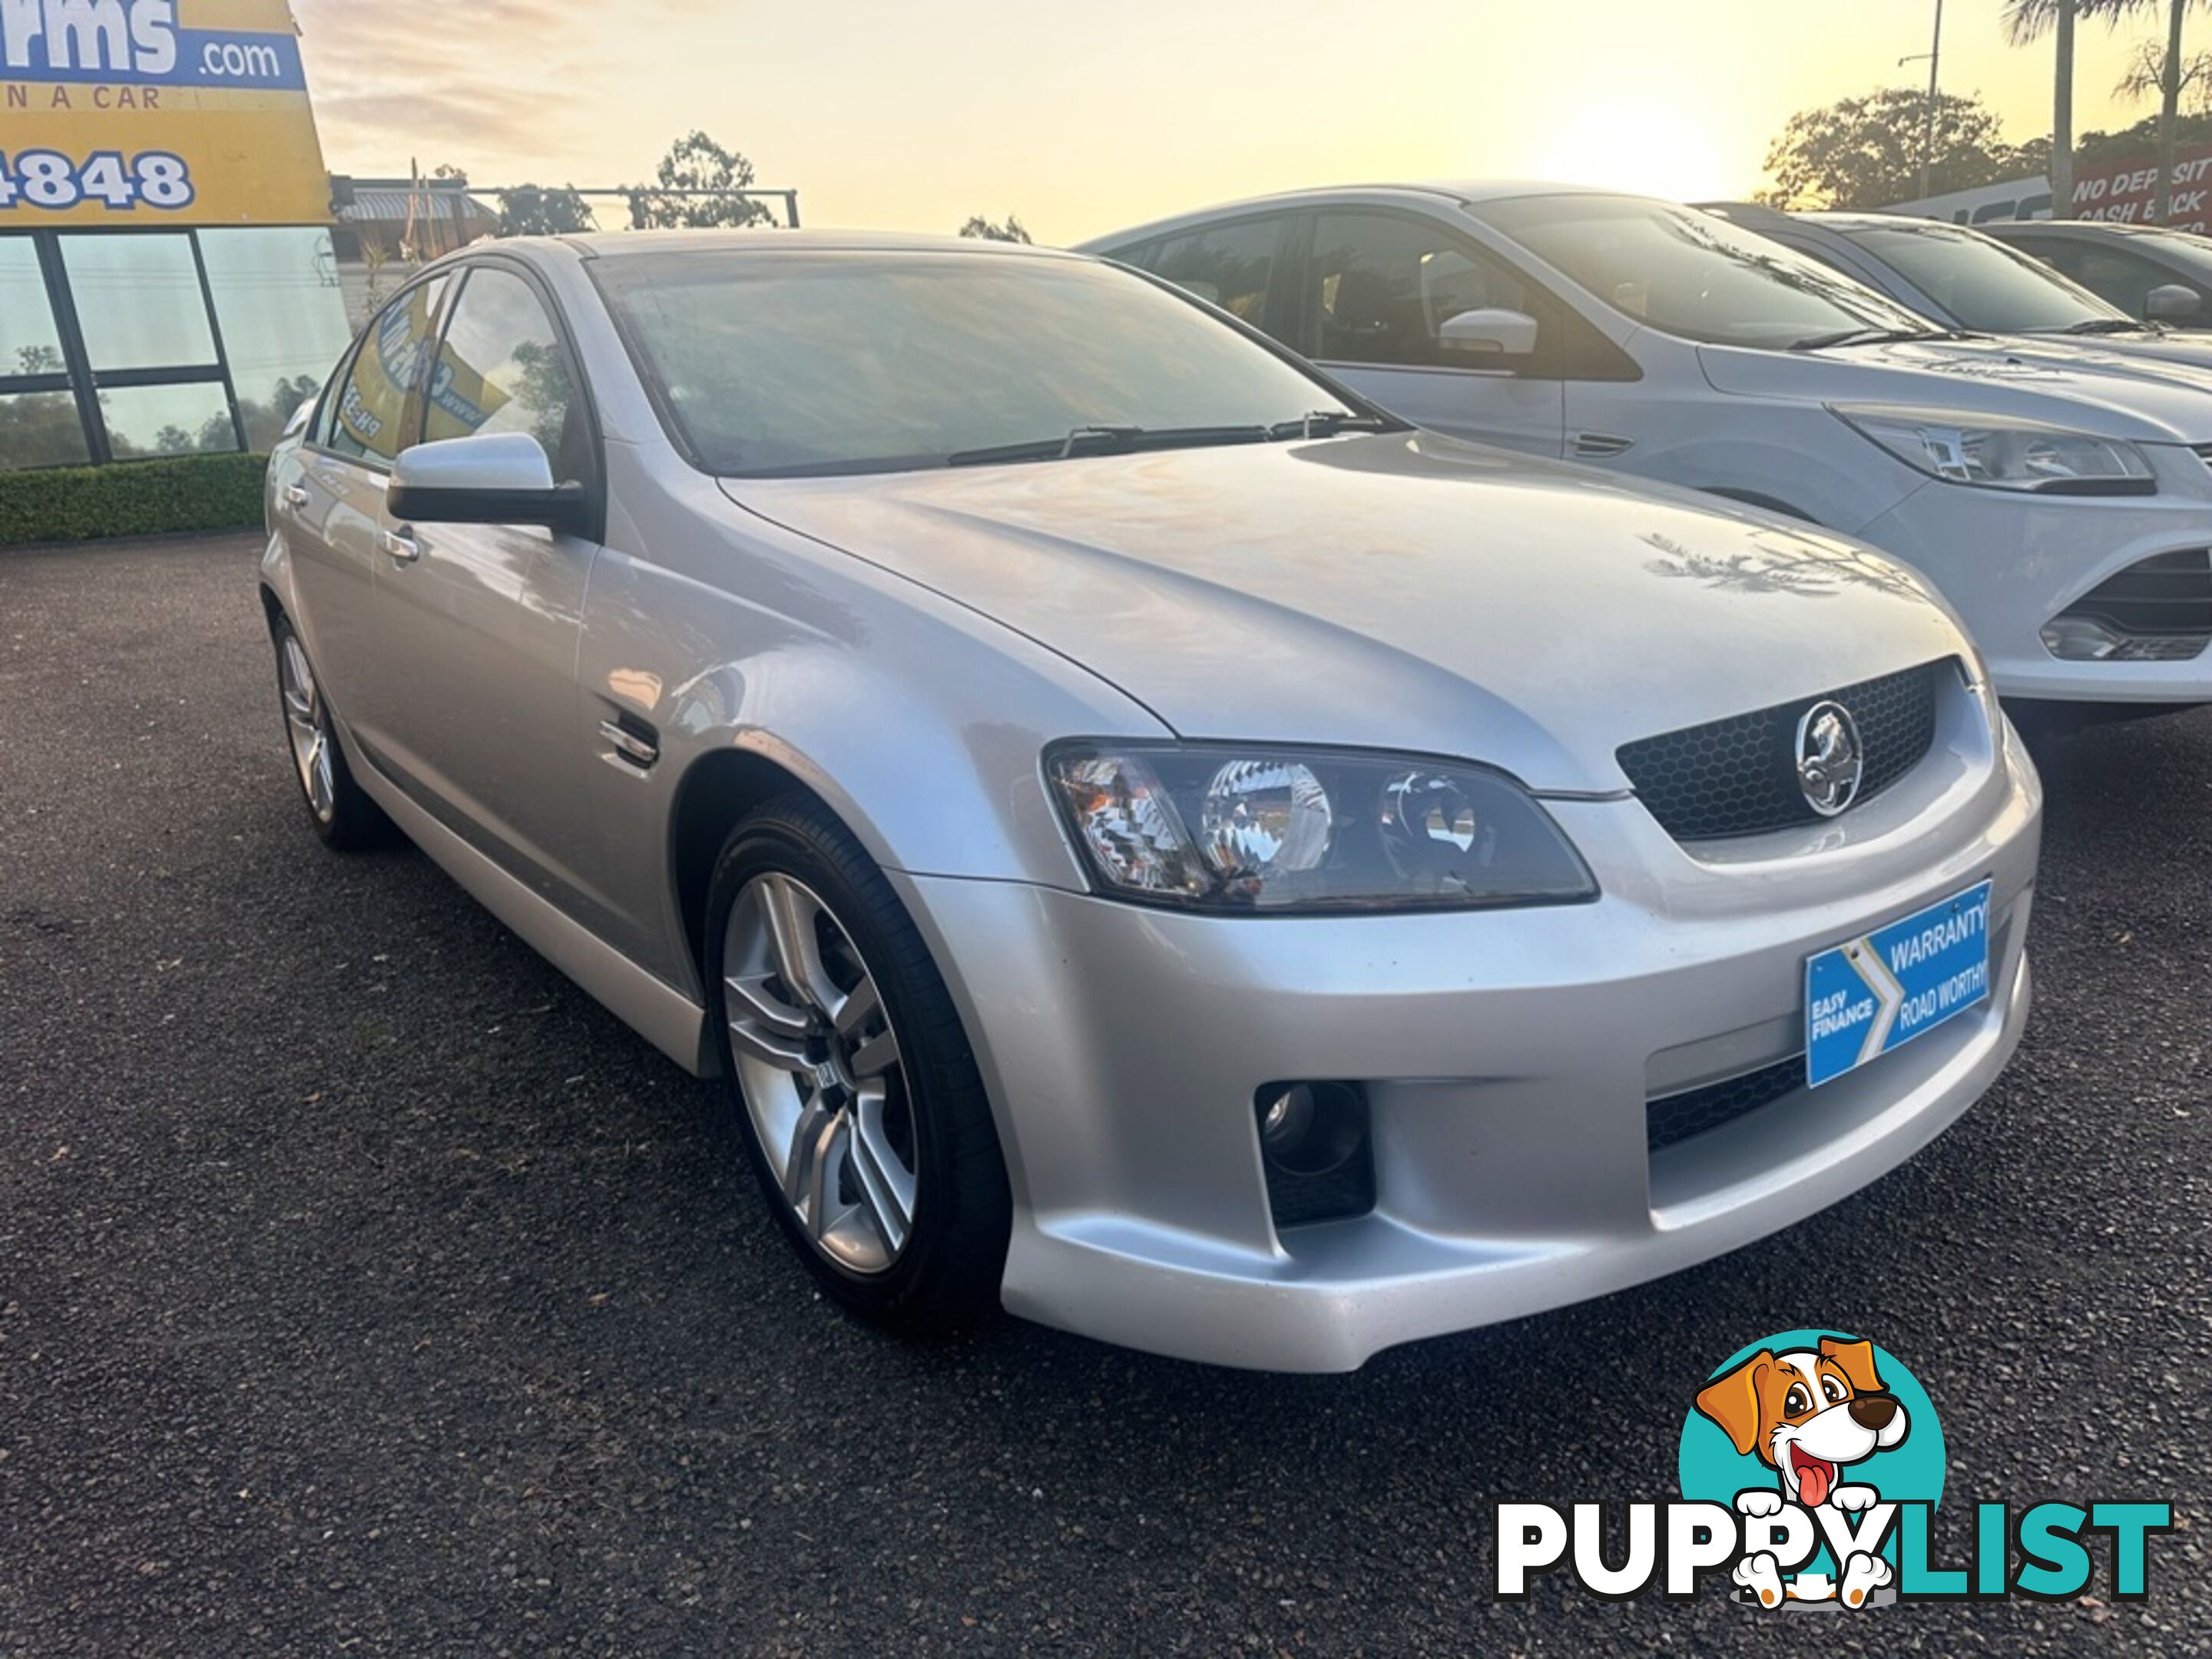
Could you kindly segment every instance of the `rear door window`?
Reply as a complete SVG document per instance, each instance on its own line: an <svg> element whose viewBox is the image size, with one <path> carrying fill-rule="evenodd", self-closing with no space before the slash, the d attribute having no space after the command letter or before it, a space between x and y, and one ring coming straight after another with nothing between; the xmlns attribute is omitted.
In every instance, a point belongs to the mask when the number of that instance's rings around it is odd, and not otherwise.
<svg viewBox="0 0 2212 1659"><path fill-rule="evenodd" d="M1285 220L1281 216L1270 216L1186 232L1148 246L1145 268L1260 329L1267 326L1268 295L1277 261Z"/></svg>

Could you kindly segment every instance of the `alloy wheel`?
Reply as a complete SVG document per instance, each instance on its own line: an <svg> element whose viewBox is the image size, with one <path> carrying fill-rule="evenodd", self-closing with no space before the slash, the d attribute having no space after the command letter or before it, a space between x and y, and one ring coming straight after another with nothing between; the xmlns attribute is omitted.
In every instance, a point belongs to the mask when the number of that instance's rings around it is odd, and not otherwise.
<svg viewBox="0 0 2212 1659"><path fill-rule="evenodd" d="M305 652L295 634L285 633L281 651L281 690L291 748L303 791L319 823L330 823L336 811L336 785L332 762L333 743L327 713Z"/></svg>
<svg viewBox="0 0 2212 1659"><path fill-rule="evenodd" d="M772 872L756 876L739 890L726 926L723 964L728 1031L745 1105L760 1148L774 1170L783 1198L816 1249L839 1267L858 1274L880 1274L897 1261L913 1231L920 1164L908 1078L881 992L849 933L819 895L790 875Z"/></svg>

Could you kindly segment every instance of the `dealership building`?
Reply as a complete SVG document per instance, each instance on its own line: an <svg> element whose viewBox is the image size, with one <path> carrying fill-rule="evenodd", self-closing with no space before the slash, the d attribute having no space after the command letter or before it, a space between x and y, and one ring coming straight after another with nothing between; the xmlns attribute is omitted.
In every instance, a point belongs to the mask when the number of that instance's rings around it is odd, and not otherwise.
<svg viewBox="0 0 2212 1659"><path fill-rule="evenodd" d="M0 0L0 470L93 463L182 453L266 450L293 410L327 372L349 337L349 278L359 304L370 281L340 266L341 239L358 267L381 251L361 227L339 222L307 94L295 27L285 0Z"/></svg>

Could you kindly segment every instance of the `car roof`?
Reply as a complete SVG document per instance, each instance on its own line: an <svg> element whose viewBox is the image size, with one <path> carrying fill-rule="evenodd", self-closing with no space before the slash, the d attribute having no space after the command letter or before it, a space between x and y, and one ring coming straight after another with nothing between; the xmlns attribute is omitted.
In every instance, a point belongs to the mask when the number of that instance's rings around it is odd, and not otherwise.
<svg viewBox="0 0 2212 1659"><path fill-rule="evenodd" d="M1729 200L1701 200L1690 204L1698 209L1746 228L1786 225L1808 216L1786 211L1753 202Z"/></svg>
<svg viewBox="0 0 2212 1659"><path fill-rule="evenodd" d="M1999 237L2008 232L2023 231L2045 234L2127 236L2138 235L2187 234L2175 228L2129 224L2118 222L2039 219L2027 220L1991 221L1972 228Z"/></svg>
<svg viewBox="0 0 2212 1659"><path fill-rule="evenodd" d="M1079 252L1124 246L1189 225L1239 215L1309 206L1348 198L1385 198L1394 196L1423 197L1467 204L1534 197L1582 195L1617 196L1638 194L1601 186L1536 180L1490 179L1372 180L1297 189L1218 203L1109 231L1075 245Z"/></svg>
<svg viewBox="0 0 2212 1659"><path fill-rule="evenodd" d="M676 252L715 252L769 255L795 252L965 252L997 256L1065 257L1057 250L987 239L854 229L787 229L773 228L720 229L607 232L563 236L556 240L587 258L619 258Z"/></svg>
<svg viewBox="0 0 2212 1659"><path fill-rule="evenodd" d="M1927 216L1873 211L1849 211L1823 210L1796 216L1809 222L1841 232L1856 229L1894 228L1934 229L1942 231L1973 232L1977 228Z"/></svg>
<svg viewBox="0 0 2212 1659"><path fill-rule="evenodd" d="M983 239L854 229L792 230L770 226L745 228L613 232L480 240L433 263L436 265L489 252L506 252L535 259L615 259L678 252L739 253L767 257L799 252L842 252L963 253L985 257L1080 258L1060 249Z"/></svg>
<svg viewBox="0 0 2212 1659"><path fill-rule="evenodd" d="M1923 215L1895 213L1883 210L1782 210L1752 202L1702 201L1692 204L1748 229L1782 228L1795 225L1817 227L1840 234L1857 229L1924 228L1965 231L1976 228Z"/></svg>

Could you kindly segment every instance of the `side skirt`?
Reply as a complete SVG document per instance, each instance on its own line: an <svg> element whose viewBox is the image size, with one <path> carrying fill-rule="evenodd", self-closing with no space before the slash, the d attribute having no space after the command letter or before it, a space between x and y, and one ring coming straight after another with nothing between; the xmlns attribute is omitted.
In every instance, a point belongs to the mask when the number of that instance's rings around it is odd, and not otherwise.
<svg viewBox="0 0 2212 1659"><path fill-rule="evenodd" d="M411 841L471 896L590 995L693 1076L712 1076L720 1070L714 1046L707 1041L705 1011L688 996L648 973L523 884L433 817L362 759L359 745L348 738L348 755L358 782Z"/></svg>

